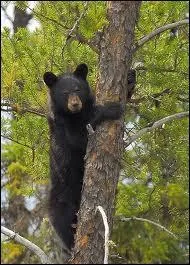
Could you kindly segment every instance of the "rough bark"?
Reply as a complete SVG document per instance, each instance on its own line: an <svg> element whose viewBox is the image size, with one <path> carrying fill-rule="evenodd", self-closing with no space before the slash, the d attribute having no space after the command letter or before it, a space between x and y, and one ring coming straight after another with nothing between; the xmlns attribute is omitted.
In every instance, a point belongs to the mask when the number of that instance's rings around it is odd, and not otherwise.
<svg viewBox="0 0 190 265"><path fill-rule="evenodd" d="M115 196L121 166L120 162L123 148L123 117L120 121L106 122L97 128L96 132L90 137L87 149L84 181L81 205L78 218L78 224L76 238L76 242L71 263L76 264L103 264L104 256L104 228L101 215L96 209L98 205L102 206L107 214L109 226L111 227ZM131 63L131 51L134 38L134 31L138 16L141 1L110 1L108 4L108 9L107 13L109 24L105 30L101 41L100 56L100 73L96 91L97 103L104 103L107 101L119 101L125 106L127 91L127 73Z"/></svg>

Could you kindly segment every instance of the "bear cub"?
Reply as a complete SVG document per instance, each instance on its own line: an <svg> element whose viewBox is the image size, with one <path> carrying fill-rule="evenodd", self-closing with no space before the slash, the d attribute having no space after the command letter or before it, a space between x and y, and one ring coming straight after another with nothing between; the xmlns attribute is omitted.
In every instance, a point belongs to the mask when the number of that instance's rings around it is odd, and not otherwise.
<svg viewBox="0 0 190 265"><path fill-rule="evenodd" d="M49 105L50 111L48 119L50 134L50 168L51 184L49 198L49 216L52 224L67 250L71 250L74 245L74 236L76 231L77 215L80 205L84 171L84 160L88 139L87 125L90 124L94 130L102 122L108 120L115 120L120 118L123 112L123 109L120 103L109 102L104 105L96 105L94 96L87 81L88 68L86 64L80 64L73 73L62 74L57 76L51 72L44 73L44 81L49 89Z"/></svg>

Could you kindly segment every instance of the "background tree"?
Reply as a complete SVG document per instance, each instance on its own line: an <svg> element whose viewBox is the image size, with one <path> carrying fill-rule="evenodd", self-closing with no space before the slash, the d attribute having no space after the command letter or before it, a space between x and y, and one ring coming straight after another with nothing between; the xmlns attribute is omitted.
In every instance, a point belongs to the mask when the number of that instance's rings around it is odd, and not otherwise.
<svg viewBox="0 0 190 265"><path fill-rule="evenodd" d="M126 104L125 127L125 150L122 161L122 168L117 189L117 198L110 253L111 262L122 263L188 263L188 235L188 122L187 118L171 119L155 129L151 124L165 117L188 110L188 28L186 23L178 25L178 37L170 38L170 30L164 30L150 38L143 38L158 29L176 22L184 20L188 11L188 1L182 1L172 2L164 1L151 2L147 1L142 3L140 10L139 22L135 30L134 52L131 66L137 70L137 82L133 96ZM97 90L99 101L103 100L98 89L97 79L99 70L102 74L98 84L107 72L97 65L102 52L101 39L103 30L109 23L109 17L106 17L107 2L55 2L47 1L37 3L31 14L39 21L40 27L32 32L22 27L12 36L7 28L2 29L2 98L1 105L4 113L13 113L14 120L2 115L2 131L3 139L8 138L12 140L3 144L2 162L3 186L2 196L4 203L2 210L9 209L13 203L11 196L24 195L23 204L28 211L22 210L22 215L28 226L27 230L22 235L34 242L53 257L57 249L50 244L52 237L45 219L42 223L42 218L48 216L42 211L46 209L44 204L48 187L48 133L47 122L45 118L47 111L47 92L42 80L43 73L50 70L57 73L74 69L78 63L85 62L90 66L89 81L92 88ZM25 248L15 246L12 241L5 241L2 245L2 263L32 262L41 263L29 250L27 255L21 255ZM155 225L138 219L124 219L134 217L148 219L162 225L177 237L172 235ZM104 137L105 128L111 128L120 124L116 122L99 128L97 133L102 132ZM29 6L29 2L18 2L17 7L24 11ZM97 225L102 226L101 215L96 213ZM14 220L8 228L16 230ZM106 100L114 96L109 94L106 88ZM134 137L140 130L142 134L138 139ZM118 87L116 86L115 95L118 99ZM7 5L14 4L13 2L6 1ZM143 135L143 128L149 129ZM101 198L96 198L97 202L101 202ZM31 211L28 202L33 206ZM104 238L99 239L103 244ZM18 81L22 80L22 86ZM125 70L129 69L130 63Z"/></svg>

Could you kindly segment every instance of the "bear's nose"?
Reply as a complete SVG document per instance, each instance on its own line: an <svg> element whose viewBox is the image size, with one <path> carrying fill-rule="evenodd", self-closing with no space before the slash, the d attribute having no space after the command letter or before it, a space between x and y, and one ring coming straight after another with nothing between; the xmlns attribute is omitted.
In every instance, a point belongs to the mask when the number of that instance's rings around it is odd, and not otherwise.
<svg viewBox="0 0 190 265"><path fill-rule="evenodd" d="M72 102L71 103L73 107L79 106L78 105L78 100L76 99L72 99Z"/></svg>

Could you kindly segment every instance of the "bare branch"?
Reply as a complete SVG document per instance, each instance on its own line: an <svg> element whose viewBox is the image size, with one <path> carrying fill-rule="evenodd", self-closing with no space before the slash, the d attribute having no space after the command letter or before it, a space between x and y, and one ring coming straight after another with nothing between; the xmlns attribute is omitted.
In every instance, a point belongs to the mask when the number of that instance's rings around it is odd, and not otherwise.
<svg viewBox="0 0 190 265"><path fill-rule="evenodd" d="M159 28L147 35L143 37L135 44L133 48L133 52L135 52L138 48L142 46L148 41L155 37L157 35L169 29L170 29L181 26L185 24L188 24L189 23L189 19L184 19L186 20L183 20L173 23L165 25Z"/></svg>
<svg viewBox="0 0 190 265"><path fill-rule="evenodd" d="M147 219L134 217L126 218L125 219L124 217L119 220L124 221L132 221L136 220L144 222L147 222L152 224L158 227L164 231L165 231L171 235L175 238L178 239L176 235L167 229L163 226L157 223Z"/></svg>
<svg viewBox="0 0 190 265"><path fill-rule="evenodd" d="M104 224L105 230L105 251L104 260L104 264L108 264L108 260L109 250L108 246L109 242L109 228L108 224L107 217L104 210L101 206L98 206L97 208L100 212L101 213Z"/></svg>
<svg viewBox="0 0 190 265"><path fill-rule="evenodd" d="M186 78L189 74L187 69L186 73L185 71L181 71L181 69L177 69L175 66L172 68L159 68L158 66L158 68L154 66L154 71L158 73L176 73L182 75L184 75ZM151 70L144 66L138 66L134 69L138 70L142 70L147 71Z"/></svg>
<svg viewBox="0 0 190 265"><path fill-rule="evenodd" d="M73 38L78 40L80 43L87 44L92 50L98 54L99 54L99 50L97 46L94 44L93 43L93 39L91 40L86 39L86 38L79 33L77 32L75 32L75 36Z"/></svg>
<svg viewBox="0 0 190 265"><path fill-rule="evenodd" d="M26 239L22 237L16 233L8 229L3 226L1 226L1 233L2 233L7 236L11 238L9 239L13 239L17 242L23 245L36 254L40 259L43 265L44 264L53 264L49 257L37 246L33 243Z"/></svg>
<svg viewBox="0 0 190 265"><path fill-rule="evenodd" d="M174 114L170 116L168 116L162 119L155 122L153 122L147 125L148 126L142 129L134 135L130 137L126 140L125 147L129 146L129 145L137 139L141 137L146 133L152 131L152 130L157 128L161 126L166 123L167 123L176 119L181 119L181 118L189 116L189 111L187 112L183 112Z"/></svg>
<svg viewBox="0 0 190 265"><path fill-rule="evenodd" d="M152 99L150 100L155 100L159 97L163 96L167 94L171 94L172 92L172 90L168 88L167 88L162 91L161 92L150 95L145 96L138 98L132 99L134 98L129 99L128 102L134 104L139 104L139 103L144 101L147 100Z"/></svg>
<svg viewBox="0 0 190 265"><path fill-rule="evenodd" d="M46 16L41 13L38 13L29 7L27 6L36 16L42 19L48 20L58 25L67 30L69 30L69 34L68 35L65 43L62 49L62 55L64 50L64 49L67 43L70 38L77 39L80 43L87 44L91 49L97 53L99 53L99 51L95 44L92 42L94 42L93 40L89 40L85 38L82 34L77 32L76 29L82 17L80 17L85 15L82 13L78 20L77 20L72 28L73 29L69 29L66 25L62 24L54 19L50 18ZM84 8L85 14L86 12ZM72 35L73 33L73 37Z"/></svg>
<svg viewBox="0 0 190 265"><path fill-rule="evenodd" d="M74 24L72 28L69 32L68 37L72 35L72 34L75 30L76 29L78 28L80 20L84 17L82 16L85 16L86 13L88 8L89 2L87 1L85 1L84 5L84 9L80 16L79 17Z"/></svg>
<svg viewBox="0 0 190 265"><path fill-rule="evenodd" d="M156 98L164 95L167 94L171 93L171 89L167 88L162 91L158 93L155 93L151 96L154 98Z"/></svg>
<svg viewBox="0 0 190 265"><path fill-rule="evenodd" d="M65 43L62 49L62 58L63 56L64 50L67 44L69 39L71 38L74 31L76 31L76 30L78 27L81 20L85 15L87 11L89 3L88 1L85 1L84 6L83 12L81 13L79 17L75 22L72 28L72 29L69 30L68 35L66 39Z"/></svg>
<svg viewBox="0 0 190 265"><path fill-rule="evenodd" d="M187 103L189 102L189 98L176 95L175 91L173 91L169 88L162 90L161 92L150 95L145 96L141 97L134 98L128 99L128 101L129 103L137 105L142 102L145 101L153 100L154 102L157 101L161 101L161 99L157 99L157 98L162 97L165 95L171 94L170 95L174 94L175 95L177 100L183 102L187 102Z"/></svg>

